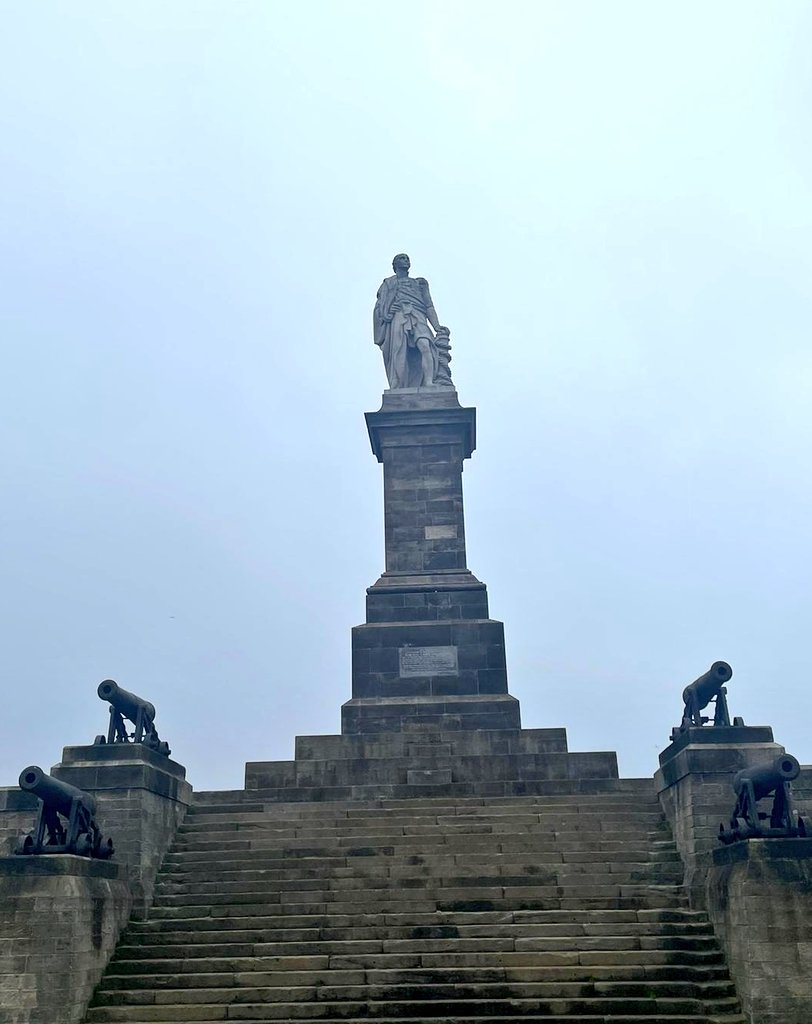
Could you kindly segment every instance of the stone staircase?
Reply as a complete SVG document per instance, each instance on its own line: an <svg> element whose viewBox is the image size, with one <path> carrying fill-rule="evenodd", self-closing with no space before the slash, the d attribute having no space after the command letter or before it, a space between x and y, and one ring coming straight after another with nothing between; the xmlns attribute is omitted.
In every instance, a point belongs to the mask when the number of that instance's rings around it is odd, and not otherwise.
<svg viewBox="0 0 812 1024"><path fill-rule="evenodd" d="M280 802L278 790L198 794L162 869L150 918L130 925L93 999L86 1024L228 1021L362 1021L455 1024L467 1021L621 1024L738 1024L745 1021L706 916L688 909L681 888L682 868L648 780L617 780L609 791L547 793L523 796L457 796L441 789L418 798Z"/></svg>

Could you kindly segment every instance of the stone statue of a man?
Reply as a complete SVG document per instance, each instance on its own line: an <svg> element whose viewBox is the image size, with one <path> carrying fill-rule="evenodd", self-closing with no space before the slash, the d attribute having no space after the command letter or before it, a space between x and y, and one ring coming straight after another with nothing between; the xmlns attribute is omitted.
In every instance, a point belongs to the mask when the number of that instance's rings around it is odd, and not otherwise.
<svg viewBox="0 0 812 1024"><path fill-rule="evenodd" d="M381 349L390 389L439 386L453 387L449 366L450 358L449 329L440 325L429 291L428 283L424 278L409 278L410 260L407 254L397 254L392 263L395 275L385 278L379 289L373 315L374 341Z"/></svg>

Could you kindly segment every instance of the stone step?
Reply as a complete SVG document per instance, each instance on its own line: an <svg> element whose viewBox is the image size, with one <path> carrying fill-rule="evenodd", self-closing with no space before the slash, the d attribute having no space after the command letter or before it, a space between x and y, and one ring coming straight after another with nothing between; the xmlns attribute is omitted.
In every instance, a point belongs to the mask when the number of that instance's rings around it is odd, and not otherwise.
<svg viewBox="0 0 812 1024"><path fill-rule="evenodd" d="M660 965L565 965L545 966L535 963L528 965L428 967L421 966L372 968L324 968L301 969L302 962L316 958L279 958L266 959L264 966L257 966L252 970L220 972L155 973L151 963L136 962L123 965L113 964L99 991L145 987L168 988L200 986L219 987L223 985L274 986L317 984L316 979L333 984L351 984L366 981L380 984L415 978L430 979L437 977L467 981L503 981L525 983L529 982L597 987L625 983L649 985L660 984L695 985L698 991L727 995L732 993L732 984L723 965L686 965L681 963ZM505 961L502 953L496 960ZM420 960L416 957L398 959Z"/></svg>
<svg viewBox="0 0 812 1024"><path fill-rule="evenodd" d="M636 1016L620 1015L604 1016L584 1015L560 1017L547 1014L523 1013L520 1017L513 1014L501 1014L495 1017L489 1014L429 1016L424 1011L419 1014L420 1024L470 1024L475 1021L485 1024L527 1024L534 1021L543 1024L748 1024L744 1016L738 1013L729 1014L662 1016ZM295 1018L299 1024L367 1024L371 1018L380 1024L414 1024L415 1015L394 1017L389 1016L361 1017L342 1015L338 1017L322 1014L319 1006L316 1016ZM214 1018L198 1016L193 1018L183 1017L184 1024L208 1024ZM246 1024L248 1017L232 1014L226 1019L234 1024ZM164 1018L149 1022L151 1024L176 1024L178 1018ZM89 1017L85 1019L92 1024L93 1018ZM136 1016L129 1021L139 1021Z"/></svg>
<svg viewBox="0 0 812 1024"><path fill-rule="evenodd" d="M421 874L412 868L410 872L349 874L311 877L275 877L270 872L254 871L209 881L198 878L178 880L162 879L156 886L156 895L162 904L165 898L179 899L184 896L307 891L364 892L392 889L440 889L468 887L564 887L575 884L588 887L634 883L681 884L683 873L681 865L671 863L660 865L641 864L634 867L623 865L612 871L605 865L590 865L585 871L582 866L554 865L533 873L514 874L503 872L492 874L471 869L463 870L456 866L450 871L425 869Z"/></svg>
<svg viewBox="0 0 812 1024"><path fill-rule="evenodd" d="M688 931L678 926L643 927L609 930L613 926L606 926L606 931L596 930L588 932L565 926L552 927L538 924L486 924L459 925L441 924L403 927L369 925L311 928L274 927L273 934L276 941L328 941L395 938L442 937L534 937L561 944L561 948L595 948L595 943L602 940L639 948L644 937L657 935L671 939L675 948L694 948L697 943L712 944L715 940L712 934L697 927ZM259 927L235 929L202 928L169 930L157 932L153 929L142 932L129 931L126 940L127 945L171 944L218 943L224 947L230 943L255 943L265 940L268 926L264 924Z"/></svg>
<svg viewBox="0 0 812 1024"><path fill-rule="evenodd" d="M174 854L200 855L209 851L226 855L244 852L312 850L317 855L327 853L335 856L345 850L411 847L411 851L431 853L468 850L493 850L495 846L504 851L598 851L606 853L656 841L669 842L667 834L637 833L624 838L623 834L587 832L580 836L572 832L523 829L518 830L467 832L439 831L432 833L423 831L411 832L350 833L332 836L298 836L278 834L272 829L259 830L254 833L230 833L228 838L219 838L204 834L179 837L174 847Z"/></svg>
<svg viewBox="0 0 812 1024"><path fill-rule="evenodd" d="M487 999L397 1000L320 1001L315 1006L312 1002L246 1003L236 1007L225 1003L206 1006L182 1003L128 1007L94 1007L87 1013L88 1024L119 1022L208 1021L232 1021L329 1019L332 1014L339 1020L351 1015L369 1019L394 1018L419 1019L424 1022L434 1019L445 1021L450 1016L465 1016L476 1019L489 1016L521 1018L534 1015L546 1020L618 1021L634 1020L638 1024L648 1021L668 1021L672 1024L693 1024L707 1021L706 1009L700 1001L664 998L647 1000L607 999L594 1002L589 1000ZM733 1001L715 1001L713 1008L717 1013L728 1013L736 1009Z"/></svg>
<svg viewBox="0 0 812 1024"><path fill-rule="evenodd" d="M385 900L389 901L478 899L499 900L509 896L535 898L580 896L586 898L616 897L636 894L652 887L661 893L671 890L676 897L681 887L678 882L659 883L653 880L626 881L621 875L596 875L594 879L575 873L557 878L557 872L535 879L531 876L479 876L440 878L417 878L411 886L402 879L358 879L356 885L349 885L350 879L310 879L280 882L264 885L259 881L239 883L236 891L228 891L226 885L212 892L164 892L156 902L156 908L161 907L252 903L337 902L350 898L358 903ZM325 888L325 883L337 883L335 888Z"/></svg>
<svg viewBox="0 0 812 1024"><path fill-rule="evenodd" d="M494 932L499 928L538 929L534 934L559 935L564 936L661 934L666 935L698 935L711 934L710 924L705 920L671 922L660 920L634 920L634 915L616 914L621 920L607 921L593 921L550 920L539 914L503 913L496 911L470 914L337 915L324 917L309 915L295 916L271 915L259 917L164 919L131 922L126 934L130 941L148 941L159 936L158 941L183 941L175 936L216 932L233 936L232 941L250 941L237 938L236 933L262 934L267 930L276 934L296 931L312 933L324 931L335 932L352 928L364 928L397 931L455 928L463 935L463 930L476 928ZM205 941L228 941L217 937Z"/></svg>
<svg viewBox="0 0 812 1024"><path fill-rule="evenodd" d="M161 874L161 880L182 882L198 878L209 880L225 880L262 873L269 877L323 877L329 873L330 877L411 874L416 875L440 868L470 872L487 870L490 865L490 872L540 874L553 867L565 864L571 870L590 871L594 866L603 867L610 871L642 869L650 865L682 865L675 849L667 849L650 856L640 849L613 853L611 858L600 852L574 853L564 859L563 851L554 851L542 856L498 854L492 857L480 853L452 852L439 852L429 857L414 856L409 852L405 857L385 856L350 857L245 859L238 862L201 863L179 861L166 864Z"/></svg>
<svg viewBox="0 0 812 1024"><path fill-rule="evenodd" d="M549 939L512 937L500 938L490 936L485 938L401 939L352 940L335 941L232 943L225 947L215 943L192 943L184 950L185 956L179 958L179 948L170 944L139 946L122 944L115 954L116 963L149 962L151 970L174 973L191 970L195 960L195 970L206 971L251 969L238 963L270 957L330 957L330 966L387 966L385 958L399 954L414 954L420 956L422 965L430 966L425 957L430 954L461 958L456 963L473 966L466 961L469 954L531 954L540 962L551 966L559 964L623 964L660 965L674 962L675 952L685 964L720 964L723 958L717 946L707 943L704 948L682 949L671 944L669 937L650 937L648 948L607 948L581 949L575 944L573 948L556 950ZM416 965L392 963L392 967Z"/></svg>
<svg viewBox="0 0 812 1024"><path fill-rule="evenodd" d="M416 890L475 886L530 887L579 885L584 886L630 884L681 885L683 872L681 865L641 865L635 870L621 867L614 871L580 870L561 865L531 874L488 874L457 870L452 874L428 872L417 875L397 872L390 874L351 874L328 877L275 877L258 872L251 872L249 877L232 876L207 882L200 878L161 881L156 887L156 893L162 903L164 896L179 897L184 895L217 894L241 894L255 892L315 892L328 888L333 892L379 891L399 888Z"/></svg>
<svg viewBox="0 0 812 1024"><path fill-rule="evenodd" d="M438 864L530 867L552 864L603 864L680 862L673 844L662 844L650 852L637 846L609 851L573 849L521 850L442 849L429 852L416 851L408 847L390 848L371 848L363 847L340 850L338 855L302 855L298 849L286 857L284 851L240 851L225 861L213 851L201 855L186 853L171 853L165 859L162 875L201 874L211 877L211 872L239 873L244 870L266 869L331 873L335 871L401 870L418 865Z"/></svg>
<svg viewBox="0 0 812 1024"><path fill-rule="evenodd" d="M366 984L382 986L452 984L469 986L498 983L521 985L533 984L546 989L548 995L635 995L641 988L663 994L688 996L702 999L728 997L734 994L733 985L728 978L709 979L706 973L696 972L697 978L686 978L679 974L668 975L669 968L662 968L658 978L653 968L646 972L638 968L628 968L626 977L617 978L612 975L613 968L590 968L590 977L579 976L572 968L458 968L453 969L417 968L398 970L285 970L244 972L163 974L109 973L99 988L99 1005L111 1003L107 997L109 993L149 989L223 989L239 987L285 989L289 987L342 986Z"/></svg>
<svg viewBox="0 0 812 1024"><path fill-rule="evenodd" d="M491 853L600 852L608 855L628 849L628 840L590 835L579 838L573 835L541 833L535 835L502 833L482 835L469 834L425 836L388 835L384 836L356 835L336 838L330 845L317 844L311 839L282 838L275 841L269 836L223 842L198 840L194 845L179 842L174 846L171 864L177 856L184 856L190 860L199 859L248 858L258 853L268 856L303 856L369 855L377 851L394 854L396 847L403 847L402 855L432 855L439 851L446 853L481 851ZM636 843L655 842L659 837L654 835L633 837Z"/></svg>
<svg viewBox="0 0 812 1024"><path fill-rule="evenodd" d="M686 894L661 893L652 887L643 892L639 888L635 893L613 897L589 898L573 896L554 896L538 898L473 899L412 899L408 902L411 909L418 912L499 910L504 911L528 911L627 910L632 911L687 906ZM196 915L204 917L213 916L265 916L272 905L277 913L297 916L305 914L350 914L359 910L357 901L340 902L272 903L266 899L256 903L228 903L214 907L206 903L195 906L154 906L150 912L153 919L190 918ZM396 913L403 909L403 902L389 900L365 901L363 913Z"/></svg>
<svg viewBox="0 0 812 1024"><path fill-rule="evenodd" d="M404 806L408 801L399 801L388 806L372 806L367 802L337 807L331 804L318 803L313 805L299 803L294 805L257 802L240 805L191 805L186 818L186 823L198 825L244 820L267 816L279 821L304 823L323 821L332 823L369 821L407 818L415 820L443 818L448 819L494 819L524 814L562 817L582 815L586 817L600 817L606 814L659 814L661 809L655 801L630 804L627 797L612 799L610 795L602 795L598 800L574 802L571 797L558 802L546 798L520 803L513 801L497 804L491 802L468 805L456 803L434 803L426 801L414 806ZM313 807L321 808L321 813L315 813Z"/></svg>
<svg viewBox="0 0 812 1024"><path fill-rule="evenodd" d="M494 798L509 799L515 796L533 795L540 799L565 795L575 800L585 796L622 792L618 787L619 780L608 771L608 760L602 774L581 773L577 763L569 763L566 770L572 775L558 773L558 777L528 769L521 775L505 772L504 780L481 779L474 781L442 783L400 783L387 780L372 784L350 783L335 785L325 780L299 778L297 785L290 783L252 786L249 792L265 804L305 803L314 805L334 803L349 804L353 801L366 804L377 800L392 801L442 800L457 802L468 799L484 801ZM259 770L262 775L269 776L263 765ZM274 783L278 777L274 772Z"/></svg>
<svg viewBox="0 0 812 1024"><path fill-rule="evenodd" d="M694 937L670 936L589 936L553 937L521 932L507 932L498 928L495 934L482 934L482 928L473 932L441 937L433 933L416 937L408 933L365 936L348 932L301 938L279 935L272 944L277 956L285 950L296 956L303 949L326 949L328 944L340 944L365 947L368 943L384 952L394 944L410 943L409 949L419 949L418 943L441 943L449 953L458 947L464 951L474 942L476 949L488 947L488 942L502 951L531 950L540 953L562 953L599 952L646 953L667 950L683 952L712 953L717 949L714 936ZM249 947L255 953L268 945L268 936L244 942L234 939L224 942L217 941L217 937L209 935L205 939L192 935L186 943L189 957L204 957L215 952L225 957L242 953ZM177 956L181 943L165 943L131 944L126 942L117 955L120 963L164 958L166 952Z"/></svg>
<svg viewBox="0 0 812 1024"><path fill-rule="evenodd" d="M473 798L398 800L297 801L289 803L263 799L260 791L250 794L242 801L201 801L201 794L195 794L187 813L189 820L206 820L261 813L297 820L343 819L358 820L390 815L494 816L526 812L535 813L582 813L660 811L659 803L650 781L651 792L645 796L606 792L578 795L553 793L541 796L494 798Z"/></svg>
<svg viewBox="0 0 812 1024"><path fill-rule="evenodd" d="M681 991L656 990L650 983L600 987L606 991L597 992L592 984L562 986L554 983L485 982L478 980L467 983L459 981L421 983L409 981L379 984L361 978L357 983L343 984L338 981L284 986L252 986L139 988L98 991L93 1000L94 1007L161 1005L225 1005L286 1003L341 1002L358 1000L377 1001L504 1000L542 1000L558 1013L576 1013L612 1014L622 999L624 1012L631 1014L650 1011L653 1005L661 1010L700 1012L711 1002L718 1008L735 1008L735 996L729 993L711 996L697 993L692 985L683 986Z"/></svg>
<svg viewBox="0 0 812 1024"><path fill-rule="evenodd" d="M450 925L496 927L500 925L540 925L553 932L565 928L564 934L595 934L622 935L626 929L663 930L666 935L669 929L709 931L711 927L706 914L687 909L629 910L475 910L418 912L399 908L397 912L304 914L267 913L247 916L203 913L197 907L198 914L184 918L180 912L169 917L131 922L126 934L159 933L175 930L179 927L198 929L267 928L272 930L284 928L349 928L356 924L376 927L417 928Z"/></svg>
<svg viewBox="0 0 812 1024"><path fill-rule="evenodd" d="M495 812L480 808L475 813L468 809L455 811L449 809L427 812L417 815L406 809L395 812L382 811L362 816L325 814L318 817L278 814L274 805L268 805L264 810L224 815L187 815L182 828L220 829L233 823L262 821L282 827L352 827L362 831L364 825L409 824L436 824L438 818L450 826L468 824L475 826L490 823L496 824L525 819L555 824L584 822L592 824L613 819L618 822L662 822L661 810L657 808L632 809L620 806L607 808L597 805L594 809L548 808L536 806L510 811L506 808Z"/></svg>
<svg viewBox="0 0 812 1024"><path fill-rule="evenodd" d="M644 808L609 807L597 805L593 808L553 808L537 806L518 809L506 807L498 810L479 807L475 813L471 809L441 810L429 813L410 813L403 810L381 810L361 816L323 814L317 818L280 814L273 808L224 814L189 815L180 828L181 833L195 830L226 831L252 825L263 826L273 824L289 827L317 827L326 829L370 827L376 824L398 826L444 825L453 828L465 825L500 824L515 822L560 824L589 823L590 827L598 827L599 823L616 824L661 821L661 813L658 807Z"/></svg>

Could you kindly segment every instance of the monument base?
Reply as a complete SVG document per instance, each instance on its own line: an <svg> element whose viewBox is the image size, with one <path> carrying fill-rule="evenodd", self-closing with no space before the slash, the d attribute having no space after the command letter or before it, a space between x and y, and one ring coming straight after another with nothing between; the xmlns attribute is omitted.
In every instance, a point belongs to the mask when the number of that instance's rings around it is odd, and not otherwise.
<svg viewBox="0 0 812 1024"><path fill-rule="evenodd" d="M413 728L353 735L297 737L294 761L247 763L245 790L261 790L263 799L275 801L398 799L425 796L480 797L596 792L619 786L616 755L612 752L569 753L564 729L440 729L433 723L422 728L418 715Z"/></svg>

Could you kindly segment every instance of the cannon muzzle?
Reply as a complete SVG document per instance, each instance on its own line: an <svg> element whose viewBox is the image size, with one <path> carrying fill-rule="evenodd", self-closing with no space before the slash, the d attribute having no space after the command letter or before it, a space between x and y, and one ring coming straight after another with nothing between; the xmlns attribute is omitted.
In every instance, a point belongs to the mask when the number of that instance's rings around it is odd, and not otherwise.
<svg viewBox="0 0 812 1024"><path fill-rule="evenodd" d="M70 815L72 803L76 801L92 818L96 811L96 801L92 796L69 784L50 776L37 766L29 766L22 771L19 777L19 786L24 791L32 793L40 799L45 806L56 811L66 817Z"/></svg>
<svg viewBox="0 0 812 1024"><path fill-rule="evenodd" d="M731 666L722 660L712 663L710 669L687 686L683 692L683 700L687 704L693 695L698 707L703 708L717 695L723 685L731 679L733 672Z"/></svg>
<svg viewBox="0 0 812 1024"><path fill-rule="evenodd" d="M97 692L100 698L111 704L118 712L131 721L135 722L140 710L146 723L151 724L155 717L155 708L151 703L136 695L122 688L113 680L103 680L98 687Z"/></svg>
<svg viewBox="0 0 812 1024"><path fill-rule="evenodd" d="M784 753L776 757L772 762L746 768L737 773L733 781L734 791L739 794L748 781L752 783L756 801L761 799L774 791L784 783L789 782L797 778L800 772L800 764L792 754Z"/></svg>

